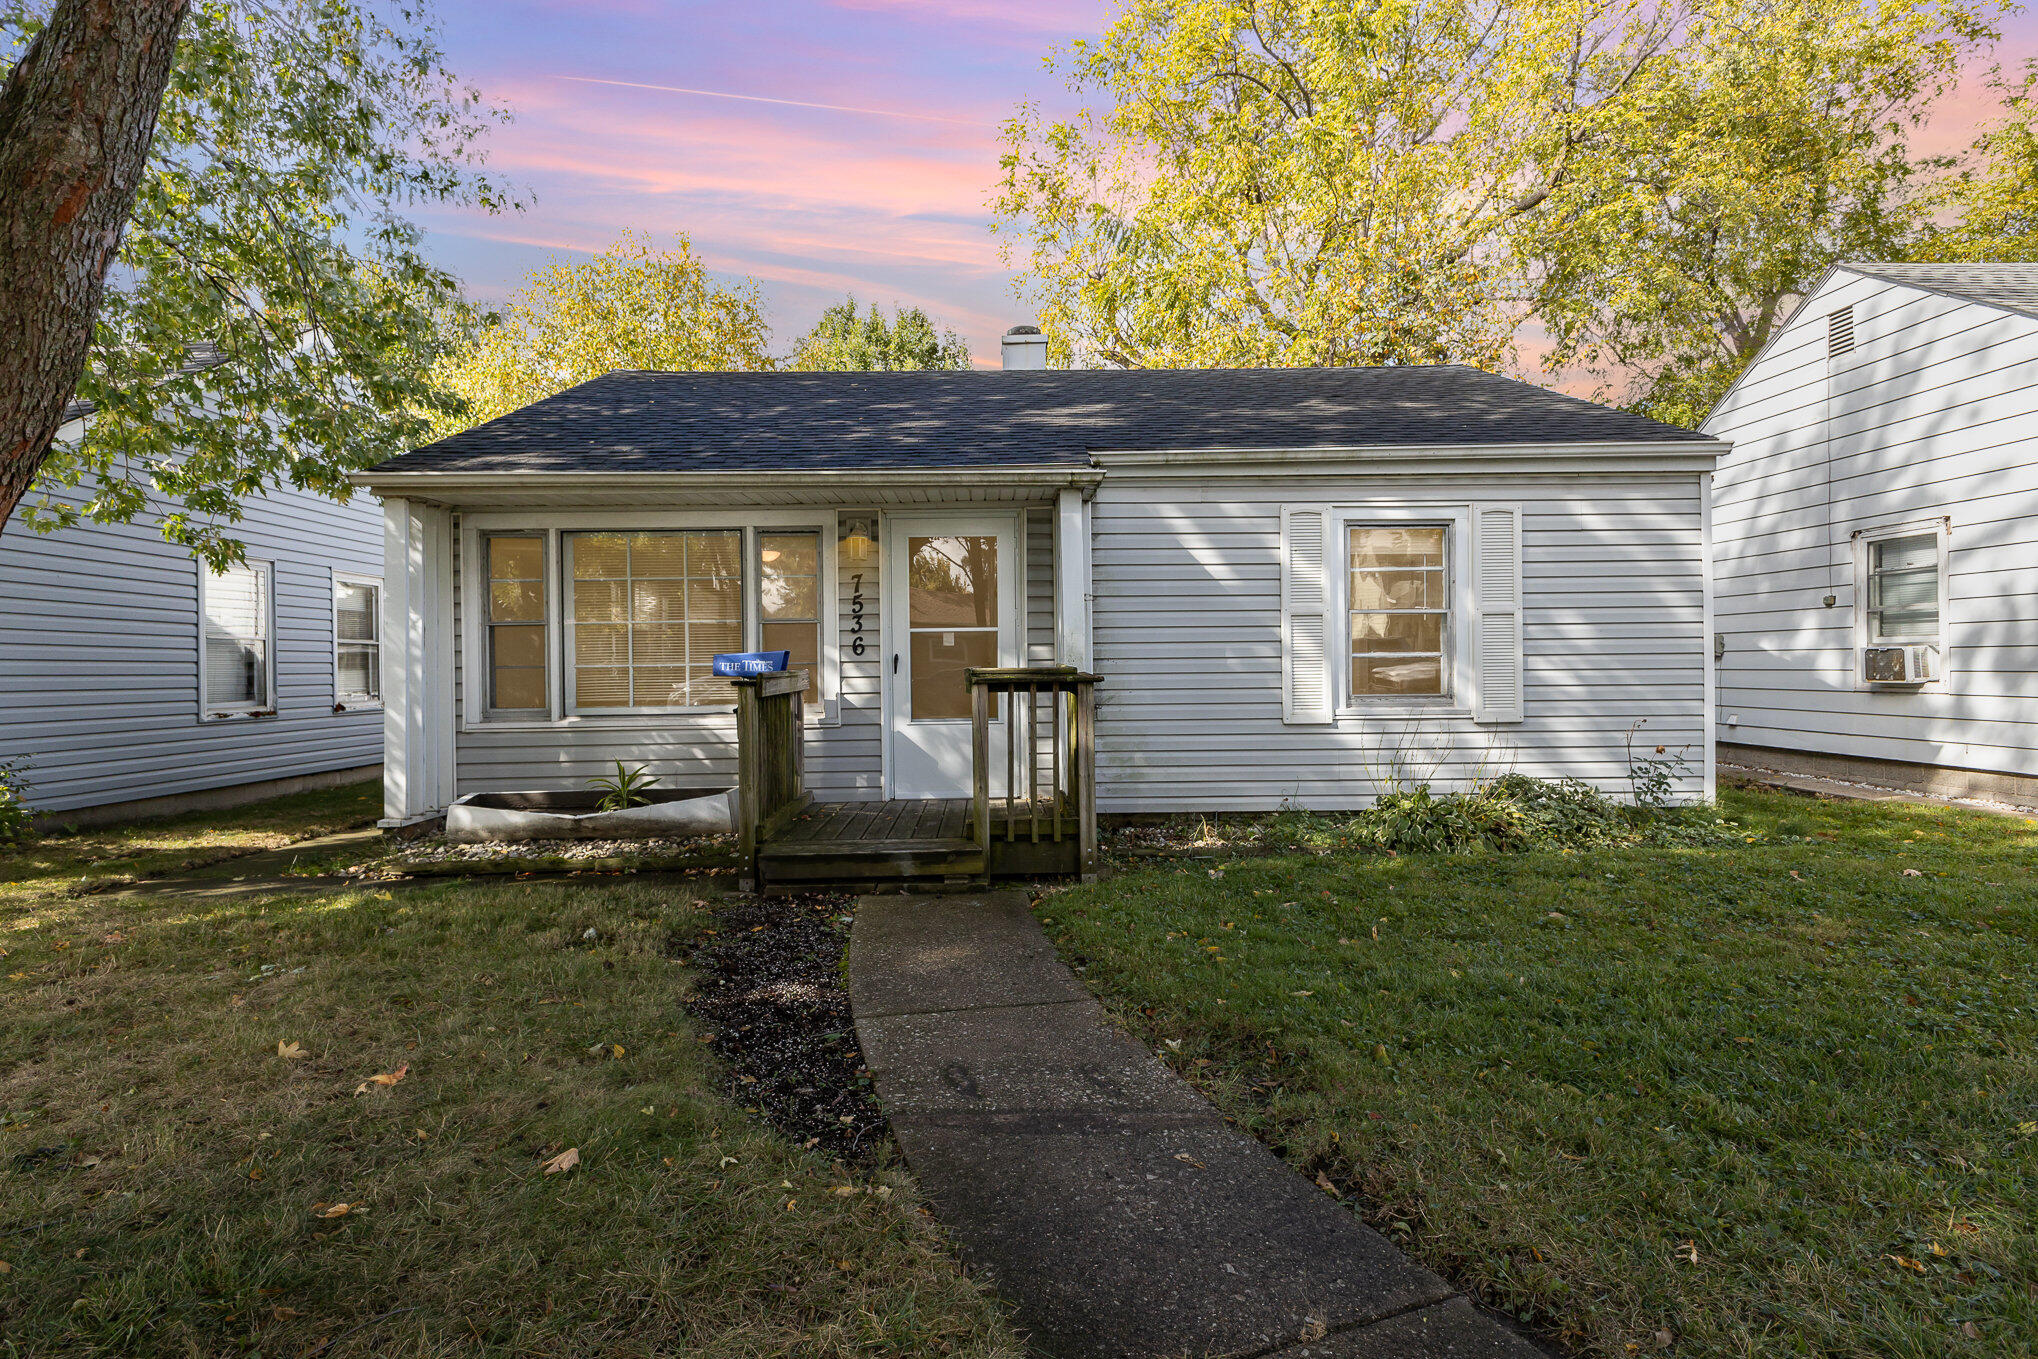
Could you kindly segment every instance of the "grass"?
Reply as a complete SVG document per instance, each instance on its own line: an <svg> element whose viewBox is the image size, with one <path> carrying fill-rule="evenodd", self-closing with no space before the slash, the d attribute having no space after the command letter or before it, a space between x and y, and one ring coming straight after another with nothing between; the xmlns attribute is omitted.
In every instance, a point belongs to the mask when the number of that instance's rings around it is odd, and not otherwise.
<svg viewBox="0 0 2038 1359"><path fill-rule="evenodd" d="M1586 1354L1923 1356L2038 1352L2038 822L1965 811L1820 802L1778 794L1728 793L1722 808L1746 833L1733 847L1451 856L1293 855L1154 866L1042 898L1050 933L1135 1030L1306 1173L1318 1174L1397 1241L1466 1287Z"/></svg>
<svg viewBox="0 0 2038 1359"><path fill-rule="evenodd" d="M689 973L673 960L709 928L709 891L685 884L448 882L207 900L15 892L0 907L0 1355L687 1355L692 1356L1019 1355L999 1308L941 1250L907 1180L893 1168L853 1172L792 1144L722 1094L705 1038L682 1012ZM217 822L172 846L164 829L104 842L168 855L246 841ZM271 807L247 834L290 833ZM547 1175L545 1164L571 1148L579 1166Z"/></svg>
<svg viewBox="0 0 2038 1359"><path fill-rule="evenodd" d="M178 873L307 839L373 824L381 812L382 786L377 780L317 790L239 807L199 812L108 827L46 834L12 844L0 843L0 903L57 891L80 891Z"/></svg>

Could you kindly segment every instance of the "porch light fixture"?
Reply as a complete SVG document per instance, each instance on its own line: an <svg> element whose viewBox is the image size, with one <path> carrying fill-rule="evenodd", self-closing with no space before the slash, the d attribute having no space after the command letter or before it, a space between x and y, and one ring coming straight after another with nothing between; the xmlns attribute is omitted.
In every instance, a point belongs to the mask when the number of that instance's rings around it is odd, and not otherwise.
<svg viewBox="0 0 2038 1359"><path fill-rule="evenodd" d="M845 520L844 547L850 561L860 563L868 561L874 548L875 527L874 520L869 517L859 516Z"/></svg>

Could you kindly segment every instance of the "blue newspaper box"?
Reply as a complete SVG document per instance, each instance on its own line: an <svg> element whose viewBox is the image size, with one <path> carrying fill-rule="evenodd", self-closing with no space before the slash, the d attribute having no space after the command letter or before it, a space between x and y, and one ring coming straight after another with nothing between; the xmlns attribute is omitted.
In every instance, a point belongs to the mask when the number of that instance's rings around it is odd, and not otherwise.
<svg viewBox="0 0 2038 1359"><path fill-rule="evenodd" d="M713 674L724 677L748 677L787 670L790 651L780 650L745 653L716 654L712 662Z"/></svg>

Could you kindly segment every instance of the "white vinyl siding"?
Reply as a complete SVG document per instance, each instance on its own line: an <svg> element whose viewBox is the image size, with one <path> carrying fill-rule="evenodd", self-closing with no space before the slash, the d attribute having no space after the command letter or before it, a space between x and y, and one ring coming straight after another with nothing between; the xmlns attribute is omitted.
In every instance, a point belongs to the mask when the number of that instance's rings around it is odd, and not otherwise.
<svg viewBox="0 0 2038 1359"><path fill-rule="evenodd" d="M1715 481L1716 627L1726 646L1718 671L1721 742L2025 775L2038 765L2038 460L2038 319L1842 271L1836 272L1756 361L1709 420L1706 431L1734 444ZM1863 538L1930 532L1943 535L1942 615L1936 631L1943 679L1919 688L1894 689L1862 683L1860 648L1870 642ZM1852 314L1852 350L1829 356L1829 316L1845 307Z"/></svg>
<svg viewBox="0 0 2038 1359"><path fill-rule="evenodd" d="M1625 733L1637 721L1650 741L1687 756L1683 797L1702 797L1706 764L1704 594L1699 474L1539 474L1501 479L1472 476L1329 476L1300 470L1240 476L1213 466L1208 476L1141 475L1139 469L1110 469L1094 503L1093 577L1098 703L1099 807L1108 813L1362 806L1389 776L1417 774L1445 789L1513 770L1548 778L1579 777L1619 796L1628 793ZM1284 664L1285 621L1322 603L1298 596L1282 565L1296 560L1297 517L1353 502L1496 510L1514 518L1519 547L1517 600L1490 602L1520 634L1520 719L1495 726L1458 707L1426 715L1400 706L1384 717L1349 708L1301 725ZM1321 520L1302 526L1303 543L1321 542ZM1354 506L1337 512L1361 522L1368 511Z"/></svg>
<svg viewBox="0 0 2038 1359"><path fill-rule="evenodd" d="M201 568L184 549L165 543L154 523L76 526L41 536L14 522L0 530L0 750L25 757L31 806L56 812L377 765L382 757L382 714L373 708L334 712L333 578L336 571L372 578L382 570L381 509L364 494L345 505L293 488L250 498L234 530L254 559L270 562L274 715L251 721L206 721L202 687Z"/></svg>

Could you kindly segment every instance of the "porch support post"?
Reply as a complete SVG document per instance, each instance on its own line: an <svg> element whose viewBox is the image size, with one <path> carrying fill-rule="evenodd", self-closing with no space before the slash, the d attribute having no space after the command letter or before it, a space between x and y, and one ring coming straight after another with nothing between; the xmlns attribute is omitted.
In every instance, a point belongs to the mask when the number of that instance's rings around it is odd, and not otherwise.
<svg viewBox="0 0 2038 1359"><path fill-rule="evenodd" d="M452 593L452 512L402 497L384 501L384 578L382 648L385 730L384 772L385 804L384 827L401 827L442 812L455 796Z"/></svg>
<svg viewBox="0 0 2038 1359"><path fill-rule="evenodd" d="M1091 506L1081 490L1070 488L1058 492L1054 536L1056 651L1057 662L1086 672L1092 669L1091 613Z"/></svg>

